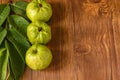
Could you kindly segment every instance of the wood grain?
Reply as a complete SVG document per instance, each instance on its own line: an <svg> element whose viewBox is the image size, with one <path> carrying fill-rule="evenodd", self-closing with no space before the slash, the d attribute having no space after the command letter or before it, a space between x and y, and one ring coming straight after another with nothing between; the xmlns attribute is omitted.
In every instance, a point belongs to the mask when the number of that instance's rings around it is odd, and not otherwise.
<svg viewBox="0 0 120 80"><path fill-rule="evenodd" d="M48 46L52 51L53 53L53 60L51 64L47 69L40 71L34 71L27 67L25 71L25 72L21 78L21 80L120 80L120 28L120 0L46 0L52 5L53 9L53 15L51 19L52 37L52 39ZM0 3L6 3L10 2L10 0L0 0ZM27 1L31 1L29 0L24 0ZM15 1L17 0L12 0Z"/></svg>

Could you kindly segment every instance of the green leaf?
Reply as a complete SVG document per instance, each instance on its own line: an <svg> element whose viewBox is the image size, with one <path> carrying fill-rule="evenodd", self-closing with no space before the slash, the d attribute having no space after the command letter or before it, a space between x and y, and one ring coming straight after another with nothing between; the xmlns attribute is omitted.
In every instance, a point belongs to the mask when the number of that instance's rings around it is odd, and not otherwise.
<svg viewBox="0 0 120 80"><path fill-rule="evenodd" d="M21 34L27 38L27 27L29 24L29 22L27 20L20 16L16 15L10 15L8 19L9 24L10 24L16 28L16 30L18 30Z"/></svg>
<svg viewBox="0 0 120 80"><path fill-rule="evenodd" d="M5 80L7 71L8 58L9 56L8 52L6 52L6 48L1 48L0 51L0 80Z"/></svg>
<svg viewBox="0 0 120 80"><path fill-rule="evenodd" d="M0 45L1 45L3 41L7 34L7 30L5 29L3 29L0 33Z"/></svg>
<svg viewBox="0 0 120 80"><path fill-rule="evenodd" d="M3 10L6 6L6 4L0 4L0 14L1 14Z"/></svg>
<svg viewBox="0 0 120 80"><path fill-rule="evenodd" d="M8 67L8 75L6 79L9 80L14 80L14 76L11 68L10 62L9 60Z"/></svg>
<svg viewBox="0 0 120 80"><path fill-rule="evenodd" d="M16 2L15 2L12 4L11 5L12 10L14 13L24 17L24 18L28 19L27 15L26 14L26 8L28 4L28 2L20 1Z"/></svg>
<svg viewBox="0 0 120 80"><path fill-rule="evenodd" d="M12 43L8 42L7 44L7 48L9 51L10 58L9 67L10 73L11 71L9 78L8 76L8 80L14 80L15 77L15 80L19 80L19 79L23 73L25 68L25 63L20 56L16 49Z"/></svg>
<svg viewBox="0 0 120 80"><path fill-rule="evenodd" d="M2 10L0 10L1 11L0 14L0 26L2 26L2 25L8 16L10 12L10 7L11 6L7 5L4 7L3 5Z"/></svg>
<svg viewBox="0 0 120 80"><path fill-rule="evenodd" d="M8 30L8 33L7 37L9 41L13 44L21 57L23 61L25 61L24 58L25 58L25 54L28 49L30 46L30 45L26 38L24 38L15 28L11 28Z"/></svg>
<svg viewBox="0 0 120 80"><path fill-rule="evenodd" d="M10 65L9 67L10 63L10 60L8 60L8 64L7 68L8 68L6 79L7 80L14 80L14 79L13 76L14 78ZM7 53L10 54L9 51L9 50L8 46L9 48L7 40L5 40L5 48L7 49Z"/></svg>
<svg viewBox="0 0 120 80"><path fill-rule="evenodd" d="M12 77L11 73L7 79L8 80L16 80Z"/></svg>

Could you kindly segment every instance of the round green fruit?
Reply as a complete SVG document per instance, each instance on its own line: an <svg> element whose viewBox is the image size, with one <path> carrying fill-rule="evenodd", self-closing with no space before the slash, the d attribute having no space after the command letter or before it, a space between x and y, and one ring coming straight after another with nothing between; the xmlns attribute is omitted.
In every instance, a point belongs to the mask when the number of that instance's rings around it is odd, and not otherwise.
<svg viewBox="0 0 120 80"><path fill-rule="evenodd" d="M33 45L27 50L25 58L26 62L26 63L31 69L36 70L41 70L47 68L50 64L52 60L52 54L50 50L50 48L49 50L46 46L38 44L35 44Z"/></svg>
<svg viewBox="0 0 120 80"><path fill-rule="evenodd" d="M52 8L50 4L44 0L34 0L28 4L26 9L26 13L28 17L32 22L39 21L47 22L51 17L52 15Z"/></svg>
<svg viewBox="0 0 120 80"><path fill-rule="evenodd" d="M29 41L33 44L38 43L43 44L47 44L51 39L51 30L50 26L43 22L35 21L37 22L34 22L29 25L28 24L27 30L27 34Z"/></svg>

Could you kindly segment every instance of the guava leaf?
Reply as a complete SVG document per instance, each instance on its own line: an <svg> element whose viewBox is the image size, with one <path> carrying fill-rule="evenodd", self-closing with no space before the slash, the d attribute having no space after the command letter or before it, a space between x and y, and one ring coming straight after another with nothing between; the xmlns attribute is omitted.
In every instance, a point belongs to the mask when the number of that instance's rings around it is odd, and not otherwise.
<svg viewBox="0 0 120 80"><path fill-rule="evenodd" d="M6 48L1 48L0 51L0 80L5 80L7 71L7 67L9 55L7 51L6 53Z"/></svg>
<svg viewBox="0 0 120 80"><path fill-rule="evenodd" d="M12 76L11 74L10 74L7 79L8 80L15 80Z"/></svg>
<svg viewBox="0 0 120 80"><path fill-rule="evenodd" d="M24 57L25 59L25 54L29 47L30 47L30 43L28 42L26 38L25 38L13 27L8 30L8 35L7 36L8 40L12 43L18 52L24 62L25 62Z"/></svg>
<svg viewBox="0 0 120 80"><path fill-rule="evenodd" d="M0 9L0 26L2 26L2 25L8 16L10 12L10 6L8 5L5 6L5 8L3 4L1 11Z"/></svg>
<svg viewBox="0 0 120 80"><path fill-rule="evenodd" d="M9 76L8 79L9 80L14 80L15 77L15 80L19 80L19 79L23 73L24 72L25 64L25 63L20 56L13 44L9 42L7 42L7 49L9 52L10 61L9 64L9 69L11 73L9 74L13 74ZM14 78L13 79L13 77L14 77Z"/></svg>
<svg viewBox="0 0 120 80"><path fill-rule="evenodd" d="M15 2L12 4L11 5L12 10L14 13L19 15L29 20L26 14L26 8L28 4L28 2L20 1L16 1L18 2Z"/></svg>
<svg viewBox="0 0 120 80"><path fill-rule="evenodd" d="M0 45L1 45L3 41L7 34L7 30L5 29L3 29L0 33Z"/></svg>
<svg viewBox="0 0 120 80"><path fill-rule="evenodd" d="M0 4L0 15L6 6L6 4Z"/></svg>
<svg viewBox="0 0 120 80"><path fill-rule="evenodd" d="M12 71L10 60L10 59L9 57L8 68L8 77L7 75L6 80L15 80L14 75ZM8 43L9 45L9 42ZM8 50L9 50L9 49L8 48Z"/></svg>
<svg viewBox="0 0 120 80"><path fill-rule="evenodd" d="M14 76L12 71L10 62L9 60L8 67L8 75L6 79L9 80L14 80Z"/></svg>
<svg viewBox="0 0 120 80"><path fill-rule="evenodd" d="M8 62L7 69L8 67L7 73L6 80L14 80L13 72L12 71L10 65L10 60L8 60ZM7 51L8 55L9 53L10 55L9 50L8 46L9 48L7 40L5 40L5 47Z"/></svg>
<svg viewBox="0 0 120 80"><path fill-rule="evenodd" d="M29 22L27 20L20 16L16 15L10 15L8 18L8 20L9 24L10 24L16 28L16 30L20 32L23 36L27 38L27 27L29 24Z"/></svg>

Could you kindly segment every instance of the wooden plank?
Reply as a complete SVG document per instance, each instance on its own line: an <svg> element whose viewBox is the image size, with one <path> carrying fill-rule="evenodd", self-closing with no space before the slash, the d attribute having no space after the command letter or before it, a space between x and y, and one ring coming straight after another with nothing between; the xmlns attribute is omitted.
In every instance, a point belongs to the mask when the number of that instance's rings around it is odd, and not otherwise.
<svg viewBox="0 0 120 80"><path fill-rule="evenodd" d="M75 54L74 56L75 64L74 68L76 76L75 80L118 80L115 76L116 76L113 70L115 70L115 64L113 63L114 61L115 56L113 56L113 55L115 51L114 51L112 31L112 16L112 12L114 8L114 1L112 0L106 1L108 0L75 0L77 1L72 1L73 5L74 18L74 22L75 26L74 33L75 38L74 41L75 42L74 46Z"/></svg>
<svg viewBox="0 0 120 80"><path fill-rule="evenodd" d="M116 74L114 75L115 76L115 79L114 80L120 80L120 1L119 0L115 0L114 5L115 5L115 8L113 13L112 24L113 25L113 38L114 38L114 47L115 47L115 53L114 53L114 56L115 56L115 61L114 61L115 66L113 68L115 70L114 73ZM116 76L115 76L116 75Z"/></svg>

